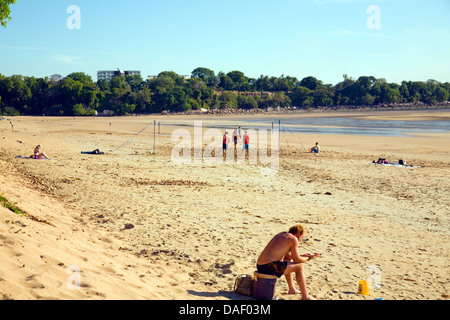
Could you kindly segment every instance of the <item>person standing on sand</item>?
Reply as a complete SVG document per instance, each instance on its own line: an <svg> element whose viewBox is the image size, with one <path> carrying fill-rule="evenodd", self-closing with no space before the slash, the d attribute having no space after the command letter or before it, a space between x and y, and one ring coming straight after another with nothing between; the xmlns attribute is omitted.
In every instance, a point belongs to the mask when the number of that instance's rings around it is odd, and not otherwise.
<svg viewBox="0 0 450 320"><path fill-rule="evenodd" d="M245 152L247 157L248 157L249 153L249 147L250 137L247 131L245 131L245 133L243 137L243 148Z"/></svg>
<svg viewBox="0 0 450 320"><path fill-rule="evenodd" d="M289 289L289 294L302 294L302 300L315 300L307 293L306 280L303 264L321 255L319 254L312 255L308 254L300 255L298 249L299 242L302 240L305 234L305 228L299 224L290 228L288 232L282 232L275 236L268 244L257 259L257 269L260 273L277 276L279 278L284 275ZM293 280L292 273L295 273L297 282L300 288L300 291L295 288Z"/></svg>
<svg viewBox="0 0 450 320"><path fill-rule="evenodd" d="M233 138L235 149L236 149L239 137L239 135L237 131L235 129L233 133Z"/></svg>
<svg viewBox="0 0 450 320"><path fill-rule="evenodd" d="M224 136L223 137L223 156L226 156L227 148L230 141L230 136L229 138L228 132L225 132Z"/></svg>

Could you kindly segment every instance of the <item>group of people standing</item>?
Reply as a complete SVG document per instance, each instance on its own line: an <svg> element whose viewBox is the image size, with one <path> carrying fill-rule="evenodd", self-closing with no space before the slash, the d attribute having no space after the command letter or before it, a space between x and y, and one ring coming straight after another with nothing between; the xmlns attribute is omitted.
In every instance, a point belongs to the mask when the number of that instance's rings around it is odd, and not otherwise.
<svg viewBox="0 0 450 320"><path fill-rule="evenodd" d="M250 136L246 130L243 136L241 134L241 127L237 128L239 129L234 130L232 137L234 142L235 150L237 149L237 145L242 138L243 146L243 148L246 152L247 156L248 154L250 140ZM226 154L228 147L229 142L230 144L231 139L227 131L226 131L223 137L223 156L226 156ZM309 150L313 153L317 153L316 154L320 152L320 147L318 142L316 142L315 146L314 146Z"/></svg>
<svg viewBox="0 0 450 320"><path fill-rule="evenodd" d="M246 130L242 136L242 131L240 126L239 128L233 131L232 137L234 144L235 150L237 150L237 145L242 139L243 146L243 150L245 150L247 155L248 155L249 145L250 141L250 137L247 131ZM228 147L229 142L230 144L231 139L227 131L226 131L223 137L223 155L226 156L226 154Z"/></svg>

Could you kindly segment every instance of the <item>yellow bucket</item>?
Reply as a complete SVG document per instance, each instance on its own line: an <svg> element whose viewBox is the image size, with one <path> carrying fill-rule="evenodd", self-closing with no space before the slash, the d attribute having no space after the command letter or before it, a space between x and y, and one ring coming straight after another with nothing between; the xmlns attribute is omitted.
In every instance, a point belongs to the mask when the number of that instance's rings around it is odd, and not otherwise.
<svg viewBox="0 0 450 320"><path fill-rule="evenodd" d="M360 280L359 283L358 290L358 294L367 295L369 295L369 287L370 285L368 281Z"/></svg>

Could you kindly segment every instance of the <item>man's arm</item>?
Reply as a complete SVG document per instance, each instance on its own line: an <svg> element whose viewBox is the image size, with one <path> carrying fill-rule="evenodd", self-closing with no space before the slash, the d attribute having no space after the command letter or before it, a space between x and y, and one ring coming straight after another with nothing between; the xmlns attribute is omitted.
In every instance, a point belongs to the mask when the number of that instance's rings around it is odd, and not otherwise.
<svg viewBox="0 0 450 320"><path fill-rule="evenodd" d="M296 263L304 263L308 261L309 259L309 258L304 256L300 256L298 249L299 243L296 237L293 236L291 239L291 257L295 264Z"/></svg>
<svg viewBox="0 0 450 320"><path fill-rule="evenodd" d="M291 257L295 264L296 263L304 263L317 257L321 255L319 254L312 255L310 254L300 255L298 249L299 242L298 242L297 238L293 237L291 243Z"/></svg>

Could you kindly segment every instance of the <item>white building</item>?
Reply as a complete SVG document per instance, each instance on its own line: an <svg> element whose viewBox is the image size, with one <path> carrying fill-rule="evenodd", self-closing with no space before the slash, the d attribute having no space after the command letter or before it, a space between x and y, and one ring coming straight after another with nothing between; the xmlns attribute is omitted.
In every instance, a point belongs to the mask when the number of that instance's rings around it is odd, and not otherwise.
<svg viewBox="0 0 450 320"><path fill-rule="evenodd" d="M141 75L141 71L134 70L132 71L126 71L119 69L115 70L117 71L106 70L102 70L97 72L97 80L104 80L109 81L116 76L124 77L128 76Z"/></svg>
<svg viewBox="0 0 450 320"><path fill-rule="evenodd" d="M53 75L49 78L53 81L59 82L60 81L64 79L65 78L61 75L59 74L55 74Z"/></svg>
<svg viewBox="0 0 450 320"><path fill-rule="evenodd" d="M110 81L114 76L114 72L116 71L98 71L97 74L97 80L103 80Z"/></svg>

